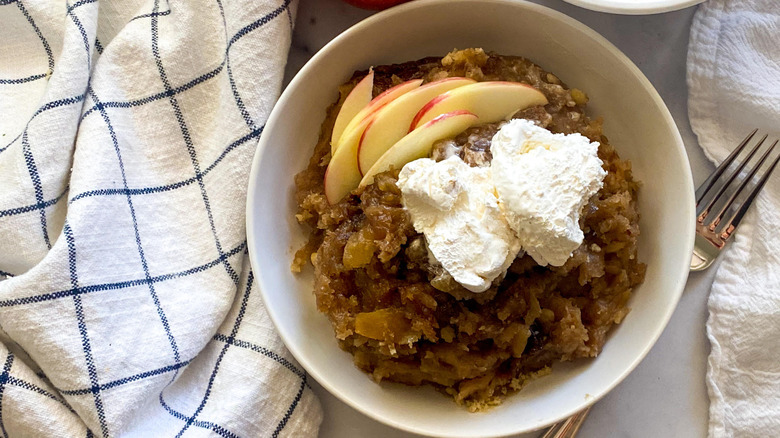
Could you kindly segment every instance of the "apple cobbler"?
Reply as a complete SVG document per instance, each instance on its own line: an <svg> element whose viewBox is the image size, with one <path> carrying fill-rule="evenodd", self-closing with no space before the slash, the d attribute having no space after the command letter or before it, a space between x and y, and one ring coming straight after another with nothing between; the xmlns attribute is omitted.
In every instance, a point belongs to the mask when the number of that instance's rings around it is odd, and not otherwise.
<svg viewBox="0 0 780 438"><path fill-rule="evenodd" d="M549 373L554 362L598 356L611 328L626 316L631 292L644 278L646 266L637 260L638 221L637 190L629 162L621 159L602 132L602 122L584 114L588 96L524 58L487 53L479 49L466 49L446 55L356 72L339 90L340 98L328 110L308 167L296 176L297 220L311 230L308 242L296 254L291 268L297 273L310 262L314 268L314 292L318 309L329 318L341 348L352 354L355 364L378 382L384 380L414 385L431 384L474 412L499 403L504 396L519 390L531 379ZM580 199L560 190L575 190L549 168L555 153L571 156L587 147L591 148L592 181L582 184ZM510 143L498 144L496 139L526 134L526 146L509 150L516 158L537 157L540 175L528 163L516 168L498 163ZM563 202L569 202L569 227L558 227L559 219L547 221L554 238L535 240L527 224L542 223ZM542 201L558 191L562 194L547 209L528 204L526 192L505 193L517 184L559 184L548 190L528 187ZM509 213L513 202L526 210ZM445 226L454 220L464 220L465 225ZM557 256L547 252L560 246ZM574 163L572 173L584 166Z"/></svg>

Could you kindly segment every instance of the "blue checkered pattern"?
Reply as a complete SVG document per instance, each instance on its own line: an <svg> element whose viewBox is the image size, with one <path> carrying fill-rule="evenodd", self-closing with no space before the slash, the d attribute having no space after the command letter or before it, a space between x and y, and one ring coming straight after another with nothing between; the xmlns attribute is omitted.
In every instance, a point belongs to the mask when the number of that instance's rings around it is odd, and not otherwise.
<svg viewBox="0 0 780 438"><path fill-rule="evenodd" d="M200 0L172 3L162 0L84 0L60 2L47 0L0 0L0 367L0 431L2 437L27 436L225 436L315 436L323 414L304 373L282 345L264 309L247 260L244 211L249 165L264 123L279 92L294 19L294 0Z"/></svg>

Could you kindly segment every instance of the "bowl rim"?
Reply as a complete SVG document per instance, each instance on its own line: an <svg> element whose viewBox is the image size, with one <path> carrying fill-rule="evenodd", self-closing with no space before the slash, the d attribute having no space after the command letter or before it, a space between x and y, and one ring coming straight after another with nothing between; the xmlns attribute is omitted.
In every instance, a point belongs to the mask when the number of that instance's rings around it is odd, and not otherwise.
<svg viewBox="0 0 780 438"><path fill-rule="evenodd" d="M706 0L646 0L642 1L612 0L563 0L573 5L594 11L626 15L646 15L657 14L679 10L701 3Z"/></svg>
<svg viewBox="0 0 780 438"><path fill-rule="evenodd" d="M267 312L285 346L306 372L331 394L352 408L381 423L403 431L426 436L439 436L434 431L395 421L381 412L369 410L345 394L313 365L295 343L289 342L279 318L268 304L270 300L266 293L266 280L253 253L253 249L258 240L254 232L256 192L260 189L256 182L267 150L271 145L270 137L263 135L258 142L249 175L246 208L247 245L251 266ZM601 46L628 68L639 81L659 110L664 121L670 126L675 146L676 159L682 160L684 172L683 178L691 183L682 189L690 202L683 216L691 224L686 241L683 246L687 253L692 253L695 238L693 178L684 144L671 113L653 85L631 59L603 36L583 23L563 13L549 7L523 0L457 0L464 3L509 5L534 11L571 26ZM611 391L627 377L649 353L666 327L679 301L688 278L689 270L681 269L675 284L675 291L664 314L659 314L659 321L642 352L629 363L623 372L613 377L611 383L607 385L597 394L592 394L578 408L562 412L544 425L531 428L520 428L509 432L451 435L452 438L504 437L539 430L561 421L581 410L591 406ZM407 13L417 9L434 8L449 4L452 0L426 0L408 2L367 17L341 33L316 52L295 75L278 99L267 120L266 126L273 126L282 116L280 103L286 101L308 71L314 69L321 59L328 57L332 48L338 46L354 32L396 15Z"/></svg>

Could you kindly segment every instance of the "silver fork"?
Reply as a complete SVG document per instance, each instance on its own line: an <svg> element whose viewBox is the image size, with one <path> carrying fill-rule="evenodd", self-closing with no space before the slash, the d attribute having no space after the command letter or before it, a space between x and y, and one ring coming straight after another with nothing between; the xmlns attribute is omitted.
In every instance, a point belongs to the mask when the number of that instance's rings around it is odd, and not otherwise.
<svg viewBox="0 0 780 438"><path fill-rule="evenodd" d="M773 160L766 171L756 180L756 176L778 143L777 139L766 150L752 169L746 170L746 166L757 153L767 138L766 134L749 151L746 158L737 163L737 156L746 148L757 132L755 129L740 144L696 190L696 238L690 267L692 271L700 271L709 267L727 243L752 203L768 179L780 159L780 155ZM729 173L725 172L732 167L736 168ZM746 176L740 177L745 171L749 172ZM744 190L750 186L750 190Z"/></svg>
<svg viewBox="0 0 780 438"><path fill-rule="evenodd" d="M746 148L759 130L755 129L739 145L696 190L696 234L690 269L694 271L705 270L712 264L728 242L749 208L767 181L780 160L780 154L769 162L768 158L779 143L777 139L765 150L755 164L748 168L749 164L767 139L766 134L751 148L744 159L738 161L738 157ZM540 438L574 438L592 408L588 407L565 420L550 427ZM757 176L761 168L766 168L761 175Z"/></svg>

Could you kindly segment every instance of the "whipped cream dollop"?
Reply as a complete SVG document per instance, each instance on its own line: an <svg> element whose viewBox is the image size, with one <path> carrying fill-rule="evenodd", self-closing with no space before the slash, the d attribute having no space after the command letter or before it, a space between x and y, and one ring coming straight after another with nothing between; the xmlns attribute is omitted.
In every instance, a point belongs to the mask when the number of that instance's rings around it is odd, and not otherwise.
<svg viewBox="0 0 780 438"><path fill-rule="evenodd" d="M398 185L402 191L404 206L409 212L416 230L425 235L430 253L456 281L472 292L482 292L488 289L496 277L505 272L520 250L521 244L511 229L501 209L495 192L489 167L471 167L456 156L438 162L427 158L416 160L405 165L399 174Z"/></svg>
<svg viewBox="0 0 780 438"><path fill-rule="evenodd" d="M456 281L472 292L482 292L488 289L494 280L505 272L521 250L525 250L541 265L562 266L585 237L579 226L579 218L583 206L602 186L606 173L597 154L599 144L579 134L554 134L525 119L515 119L503 125L493 138L491 144L492 160L489 166L471 167L455 155L440 161L424 158L407 163L400 172L398 182L404 205L410 214L415 229L425 235L429 252Z"/></svg>
<svg viewBox="0 0 780 438"><path fill-rule="evenodd" d="M493 137L491 144L493 159L491 163L492 179L505 215L511 227L522 243L523 249L541 265L562 266L574 251L582 243L584 236L579 224L581 210L591 197L601 189L606 173L597 154L599 144L579 134L554 134L528 120L516 119L504 125Z"/></svg>

